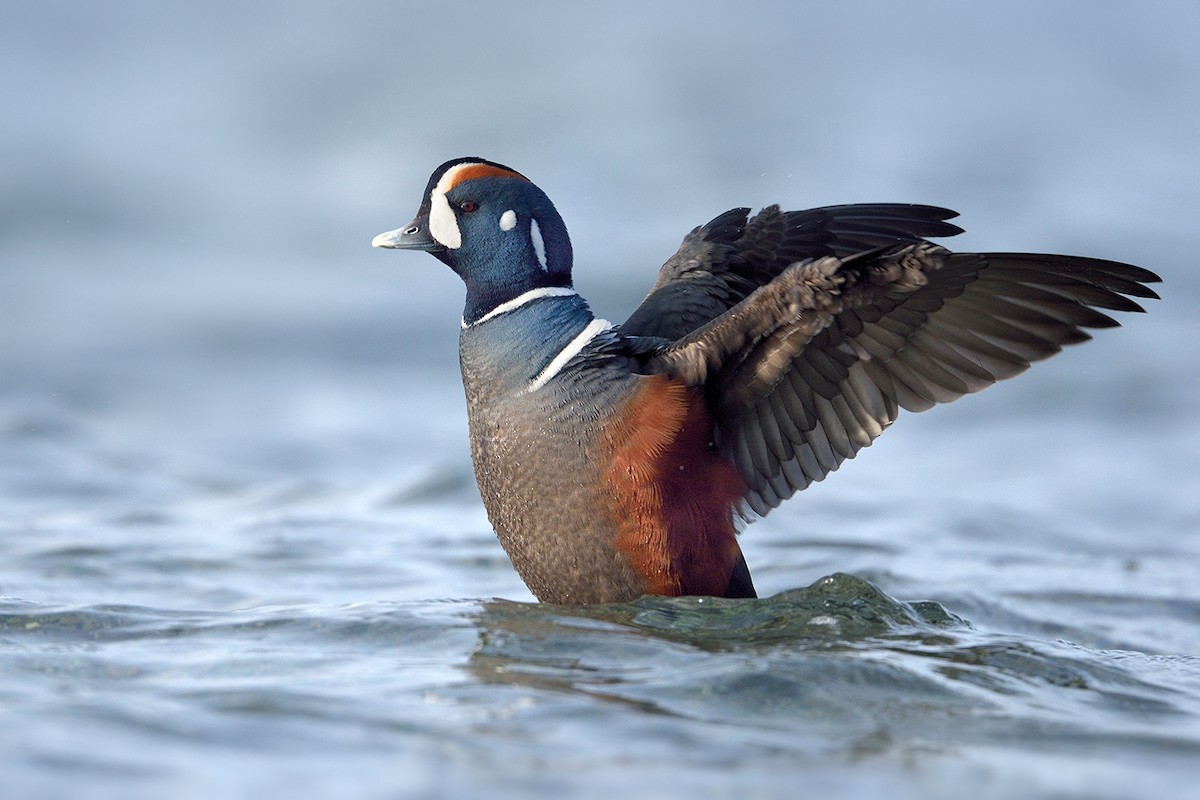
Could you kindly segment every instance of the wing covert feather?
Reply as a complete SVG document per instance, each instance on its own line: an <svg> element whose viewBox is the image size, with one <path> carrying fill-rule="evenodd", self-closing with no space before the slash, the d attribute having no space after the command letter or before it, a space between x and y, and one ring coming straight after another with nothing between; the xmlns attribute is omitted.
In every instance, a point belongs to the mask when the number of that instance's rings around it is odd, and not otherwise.
<svg viewBox="0 0 1200 800"><path fill-rule="evenodd" d="M706 388L713 408L716 448L733 462L749 488L743 513L763 515L799 489L820 480L877 438L896 418L900 410L921 411L977 391L1019 373L1069 344L1089 339L1085 329L1109 327L1118 323L1100 310L1142 311L1132 297L1157 297L1145 284L1159 280L1153 273L1129 265L1095 259L1033 254L955 254L923 241L852 254L812 257L787 267L727 310L657 351L649 367Z"/></svg>

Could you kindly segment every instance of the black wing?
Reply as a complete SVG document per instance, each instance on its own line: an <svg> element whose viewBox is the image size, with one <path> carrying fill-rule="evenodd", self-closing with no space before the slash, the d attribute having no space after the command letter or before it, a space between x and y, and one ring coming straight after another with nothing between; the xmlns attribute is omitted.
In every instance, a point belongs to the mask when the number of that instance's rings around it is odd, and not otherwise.
<svg viewBox="0 0 1200 800"><path fill-rule="evenodd" d="M659 337L675 341L728 310L796 262L828 256L843 257L897 242L914 243L928 237L947 237L963 232L961 228L946 221L957 214L947 209L922 205L892 204L856 204L787 212L774 205L748 219L749 209L733 209L688 233L678 251L664 264L651 291L620 329L629 335Z"/></svg>

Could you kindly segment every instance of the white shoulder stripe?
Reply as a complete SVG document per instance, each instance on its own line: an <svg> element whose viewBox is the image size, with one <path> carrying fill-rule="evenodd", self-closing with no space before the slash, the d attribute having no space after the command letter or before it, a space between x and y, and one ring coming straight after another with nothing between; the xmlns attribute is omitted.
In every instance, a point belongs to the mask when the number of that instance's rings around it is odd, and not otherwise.
<svg viewBox="0 0 1200 800"><path fill-rule="evenodd" d="M516 309L535 300L550 297L563 297L574 296L578 293L571 288L563 287L544 287L528 291L510 300L500 304L474 322L468 323L463 319L460 326L464 329L481 324L493 318Z"/></svg>
<svg viewBox="0 0 1200 800"><path fill-rule="evenodd" d="M533 380L527 388L527 392L534 392L541 388L561 371L563 367L599 334L613 328L611 323L603 319L593 319L579 334L558 353L555 357Z"/></svg>

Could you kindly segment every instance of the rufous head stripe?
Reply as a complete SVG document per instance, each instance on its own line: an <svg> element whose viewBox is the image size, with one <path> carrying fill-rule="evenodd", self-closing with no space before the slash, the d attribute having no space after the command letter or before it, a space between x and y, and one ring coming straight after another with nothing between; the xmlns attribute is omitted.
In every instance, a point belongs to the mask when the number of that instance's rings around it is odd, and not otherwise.
<svg viewBox="0 0 1200 800"><path fill-rule="evenodd" d="M488 177L496 177L511 178L528 181L524 176L514 171L490 164L474 162L457 165L446 172L438 183L437 190L446 194L459 184L469 180Z"/></svg>

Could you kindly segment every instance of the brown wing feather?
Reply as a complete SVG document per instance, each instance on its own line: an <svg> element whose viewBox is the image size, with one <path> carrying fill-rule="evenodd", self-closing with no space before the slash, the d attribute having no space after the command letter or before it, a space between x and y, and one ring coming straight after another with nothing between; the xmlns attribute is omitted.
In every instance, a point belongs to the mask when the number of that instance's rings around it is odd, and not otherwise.
<svg viewBox="0 0 1200 800"><path fill-rule="evenodd" d="M717 449L735 465L750 489L745 501L752 512L764 514L796 491L824 477L871 442L896 419L900 409L921 411L1014 376L1069 344L1090 339L1084 329L1116 326L1117 322L1100 310L1142 311L1130 297L1157 297L1145 284L1159 280L1152 272L1117 262L1065 256L1010 253L954 254L926 242L838 258L830 256L795 264L728 311L660 352L650 366L706 388L713 403Z"/></svg>

